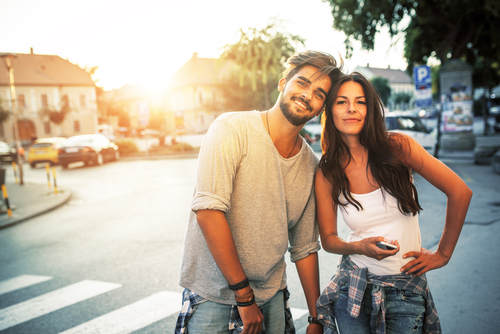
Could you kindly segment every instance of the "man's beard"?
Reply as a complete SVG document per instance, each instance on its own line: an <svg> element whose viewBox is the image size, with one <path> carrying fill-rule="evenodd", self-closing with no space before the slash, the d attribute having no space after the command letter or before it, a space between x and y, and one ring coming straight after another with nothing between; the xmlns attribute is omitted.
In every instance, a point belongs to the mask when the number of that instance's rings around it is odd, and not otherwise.
<svg viewBox="0 0 500 334"><path fill-rule="evenodd" d="M303 116L299 114L294 113L291 109L291 105L293 102L291 99L289 103L285 103L284 98L282 95L279 105L282 112L285 117L292 125L297 126L301 126L314 117L314 115L305 115ZM300 98L297 98L304 104L305 104L308 109L311 110L309 103Z"/></svg>

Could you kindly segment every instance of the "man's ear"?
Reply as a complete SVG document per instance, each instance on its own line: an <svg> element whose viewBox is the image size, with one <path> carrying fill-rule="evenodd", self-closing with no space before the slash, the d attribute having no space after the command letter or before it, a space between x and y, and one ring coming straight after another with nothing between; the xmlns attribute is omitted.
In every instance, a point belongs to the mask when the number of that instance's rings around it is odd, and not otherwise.
<svg viewBox="0 0 500 334"><path fill-rule="evenodd" d="M278 85L278 89L281 93L282 92L284 87L286 83L286 79L285 78L281 78Z"/></svg>

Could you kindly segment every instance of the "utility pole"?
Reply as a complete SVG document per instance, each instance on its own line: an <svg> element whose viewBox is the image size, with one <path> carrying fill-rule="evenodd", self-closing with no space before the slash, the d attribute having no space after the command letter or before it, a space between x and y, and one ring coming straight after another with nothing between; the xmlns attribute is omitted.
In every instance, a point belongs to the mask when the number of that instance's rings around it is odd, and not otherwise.
<svg viewBox="0 0 500 334"><path fill-rule="evenodd" d="M21 146L20 141L18 127L18 113L14 82L14 71L12 66L11 59L17 57L17 54L7 53L0 53L0 57L5 59L7 67L9 74L9 78L11 98L11 102L13 114L14 126L14 137L16 144L16 151L17 161L19 169L19 177L20 185L24 185L23 176L23 169L20 154L19 154Z"/></svg>

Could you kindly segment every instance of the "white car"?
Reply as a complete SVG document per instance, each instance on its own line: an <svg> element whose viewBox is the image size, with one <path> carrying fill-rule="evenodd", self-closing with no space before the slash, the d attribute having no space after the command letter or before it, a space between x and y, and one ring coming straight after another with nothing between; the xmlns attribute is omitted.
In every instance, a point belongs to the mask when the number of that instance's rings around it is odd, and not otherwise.
<svg viewBox="0 0 500 334"><path fill-rule="evenodd" d="M388 131L398 132L403 133L412 137L432 155L435 156L437 144L437 129L430 129L425 126L417 114L407 112L390 112L385 114L385 121Z"/></svg>

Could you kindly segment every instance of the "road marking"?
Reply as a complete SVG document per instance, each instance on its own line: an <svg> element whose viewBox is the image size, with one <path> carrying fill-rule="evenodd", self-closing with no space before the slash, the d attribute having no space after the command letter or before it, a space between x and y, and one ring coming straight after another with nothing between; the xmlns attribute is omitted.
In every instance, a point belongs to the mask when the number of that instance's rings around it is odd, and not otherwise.
<svg viewBox="0 0 500 334"><path fill-rule="evenodd" d="M5 329L41 316L101 294L120 287L120 284L94 281L89 280L85 280L74 284L54 291L12 306L0 310L0 331Z"/></svg>
<svg viewBox="0 0 500 334"><path fill-rule="evenodd" d="M310 313L309 312L308 310L304 309L294 308L290 308L292 315L292 317L295 321L299 319L306 314Z"/></svg>
<svg viewBox="0 0 500 334"><path fill-rule="evenodd" d="M0 295L36 284L52 279L53 277L46 276L30 275L19 275L21 276L14 277L0 282Z"/></svg>
<svg viewBox="0 0 500 334"><path fill-rule="evenodd" d="M59 334L96 334L100 333L113 334L122 334L131 333L178 312L182 299L182 293L166 291L162 291L124 307L99 317L75 327Z"/></svg>

